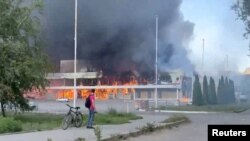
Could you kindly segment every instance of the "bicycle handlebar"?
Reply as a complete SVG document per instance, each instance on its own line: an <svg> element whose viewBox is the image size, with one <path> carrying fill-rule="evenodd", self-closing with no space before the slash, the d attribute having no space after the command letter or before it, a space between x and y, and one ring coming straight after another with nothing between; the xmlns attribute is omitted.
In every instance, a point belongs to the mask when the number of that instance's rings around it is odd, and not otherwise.
<svg viewBox="0 0 250 141"><path fill-rule="evenodd" d="M73 107L68 104L65 104L72 109L77 109L77 110L81 108L79 107Z"/></svg>
<svg viewBox="0 0 250 141"><path fill-rule="evenodd" d="M68 104L65 104L69 107L71 108L73 107Z"/></svg>

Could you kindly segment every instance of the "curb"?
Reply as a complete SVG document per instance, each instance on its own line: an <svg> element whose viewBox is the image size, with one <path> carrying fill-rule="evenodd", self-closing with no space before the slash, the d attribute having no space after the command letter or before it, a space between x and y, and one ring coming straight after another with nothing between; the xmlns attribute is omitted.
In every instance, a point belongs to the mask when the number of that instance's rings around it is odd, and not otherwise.
<svg viewBox="0 0 250 141"><path fill-rule="evenodd" d="M195 114L207 114L212 113L216 113L218 112L214 112L200 111L181 111L167 110L155 110L155 112L159 112L168 113L182 113Z"/></svg>
<svg viewBox="0 0 250 141"><path fill-rule="evenodd" d="M173 122L169 122L161 125L157 125L155 126L153 131L145 131L138 129L135 130L137 131L134 131L127 133L120 134L116 135L106 138L101 139L101 141L114 141L118 139L119 140L124 140L130 137L137 137L141 135L143 135L149 133L153 133L155 131L163 129L168 129L172 127L170 126L175 126L180 124L183 123L189 122L190 121L184 119L182 120Z"/></svg>

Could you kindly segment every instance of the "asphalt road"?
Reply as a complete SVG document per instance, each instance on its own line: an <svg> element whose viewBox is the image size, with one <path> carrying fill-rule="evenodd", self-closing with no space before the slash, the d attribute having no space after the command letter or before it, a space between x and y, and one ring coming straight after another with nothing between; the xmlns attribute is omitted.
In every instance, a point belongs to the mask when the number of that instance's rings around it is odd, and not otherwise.
<svg viewBox="0 0 250 141"><path fill-rule="evenodd" d="M133 102L130 100L97 100L96 103L96 108L98 112L105 112L112 108L118 110L116 111L129 112L134 112L136 111L134 102ZM66 113L68 110L69 108L64 104L68 104L72 106L73 106L73 101L65 102L60 102L53 100L32 100L38 107L37 111L34 112L52 113ZM81 99L77 99L76 104L76 106L79 106L81 111L81 112L86 113L88 112L88 110L84 105L85 101Z"/></svg>
<svg viewBox="0 0 250 141"><path fill-rule="evenodd" d="M175 127L171 129L165 129L158 132L155 132L151 134L141 136L134 138L129 138L128 141L180 141L207 141L207 136L208 136L207 132L207 128L209 124L250 124L250 110L247 111L243 113L219 113L199 114L186 114L186 115L191 121L191 123L183 124L177 127Z"/></svg>

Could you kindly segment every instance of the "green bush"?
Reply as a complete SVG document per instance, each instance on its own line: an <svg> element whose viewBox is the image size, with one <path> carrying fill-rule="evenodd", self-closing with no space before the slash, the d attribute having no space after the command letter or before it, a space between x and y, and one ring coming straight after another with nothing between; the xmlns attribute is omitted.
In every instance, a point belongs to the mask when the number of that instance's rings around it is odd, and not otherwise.
<svg viewBox="0 0 250 141"><path fill-rule="evenodd" d="M157 125L153 122L154 123L148 123L144 126L141 128L141 131L144 133L153 132L155 130L156 126Z"/></svg>
<svg viewBox="0 0 250 141"><path fill-rule="evenodd" d="M21 123L20 121L16 121L12 118L8 118L8 117L6 118L0 117L0 133L16 132L21 131L22 131Z"/></svg>
<svg viewBox="0 0 250 141"><path fill-rule="evenodd" d="M189 121L189 120L185 115L179 114L175 114L173 115L172 115L167 119L162 122L167 123L182 121Z"/></svg>

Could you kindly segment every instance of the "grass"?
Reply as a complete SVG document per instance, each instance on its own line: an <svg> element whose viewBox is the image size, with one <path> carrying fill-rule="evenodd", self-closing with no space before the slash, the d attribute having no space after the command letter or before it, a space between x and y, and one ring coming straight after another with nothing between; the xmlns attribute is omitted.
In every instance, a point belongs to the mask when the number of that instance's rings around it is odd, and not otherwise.
<svg viewBox="0 0 250 141"><path fill-rule="evenodd" d="M59 128L61 124L63 115L50 114L46 113L23 113L25 114L13 115L9 115L15 119L13 120L20 121L22 124L22 131L36 131L49 130L57 128Z"/></svg>
<svg viewBox="0 0 250 141"><path fill-rule="evenodd" d="M141 119L143 118L139 116L134 115L136 114L130 113L118 112L114 109L108 109L110 110L106 113L97 113L95 117L95 124L99 125L110 124L118 124L129 123L130 120L134 120Z"/></svg>
<svg viewBox="0 0 250 141"><path fill-rule="evenodd" d="M186 111L200 111L217 112L242 112L249 109L250 108L250 104L248 103L244 104L238 104L222 105L212 105L196 106L191 105L177 106L172 106L162 107L159 109L164 110L169 110Z"/></svg>
<svg viewBox="0 0 250 141"><path fill-rule="evenodd" d="M37 131L48 130L59 128L60 128L62 121L64 115L51 114L47 113L38 113L24 112L24 113L16 115L12 113L8 113L8 117L6 118L0 117L0 133L7 133L24 131L25 132ZM136 116L135 114L118 112L114 109L110 109L107 113L97 113L95 117L95 124L97 125L112 124L120 124L127 123L131 120L141 119L143 117ZM83 123L86 123L86 116L88 115L84 115L85 117ZM14 126L12 125L18 125L17 129L13 128Z"/></svg>

